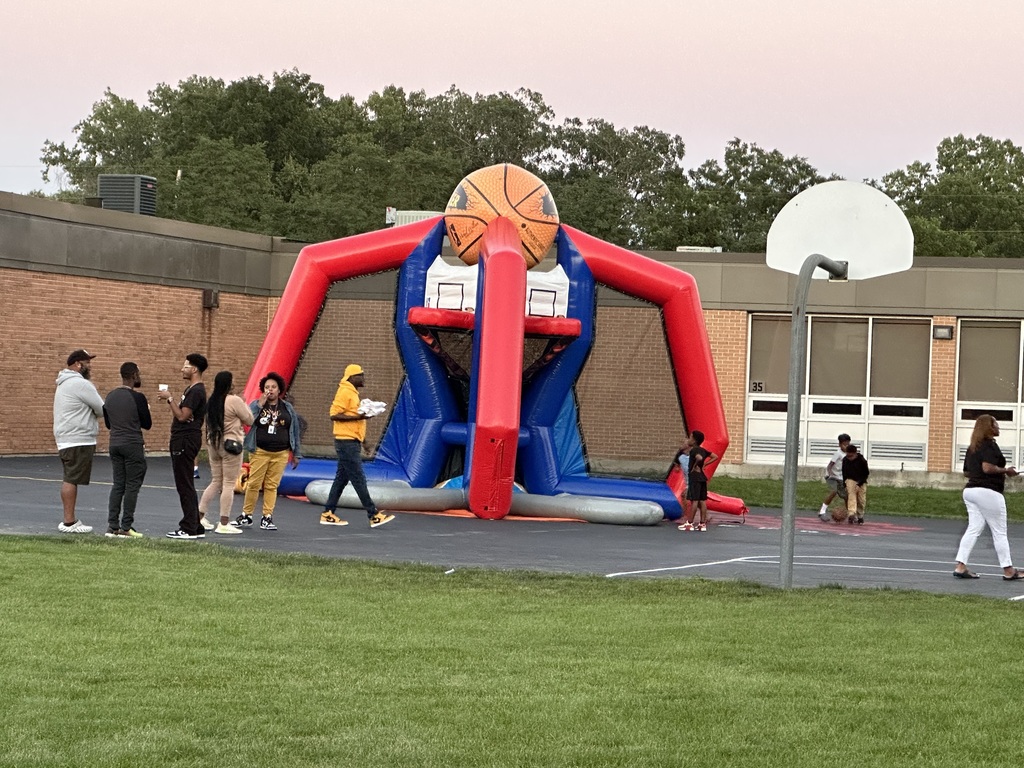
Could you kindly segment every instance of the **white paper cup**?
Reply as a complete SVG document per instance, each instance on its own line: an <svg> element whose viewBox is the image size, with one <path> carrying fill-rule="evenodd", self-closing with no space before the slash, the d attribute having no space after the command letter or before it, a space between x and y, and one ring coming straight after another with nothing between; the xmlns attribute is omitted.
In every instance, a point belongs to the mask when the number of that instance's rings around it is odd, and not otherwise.
<svg viewBox="0 0 1024 768"><path fill-rule="evenodd" d="M158 390L161 391L168 391L169 387L169 385L165 384L159 384L158 386Z"/></svg>

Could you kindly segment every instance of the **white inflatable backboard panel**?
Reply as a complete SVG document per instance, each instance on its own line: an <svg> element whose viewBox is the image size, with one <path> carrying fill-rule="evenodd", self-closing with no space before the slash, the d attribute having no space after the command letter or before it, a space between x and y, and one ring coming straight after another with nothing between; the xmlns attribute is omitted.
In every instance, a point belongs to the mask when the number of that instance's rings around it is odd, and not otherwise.
<svg viewBox="0 0 1024 768"><path fill-rule="evenodd" d="M425 288L424 307L468 311L473 311L476 300L477 281L479 272L478 267L461 264L448 264L438 255L428 269ZM563 268L559 265L546 272L527 271L527 291L525 312L526 316L555 317L567 316L569 284L568 278Z"/></svg>

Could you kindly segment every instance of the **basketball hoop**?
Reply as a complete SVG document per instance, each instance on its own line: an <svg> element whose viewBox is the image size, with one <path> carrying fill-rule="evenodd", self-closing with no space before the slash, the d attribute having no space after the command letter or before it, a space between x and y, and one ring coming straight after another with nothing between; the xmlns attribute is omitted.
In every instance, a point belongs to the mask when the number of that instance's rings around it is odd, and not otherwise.
<svg viewBox="0 0 1024 768"><path fill-rule="evenodd" d="M848 181L832 181L811 187L792 198L774 219L767 236L766 261L768 267L798 275L792 319L784 483L782 531L780 550L780 584L787 589L792 587L801 396L806 370L806 305L811 279L856 280L892 274L910 269L913 261L913 233L903 211L884 193L866 184Z"/></svg>

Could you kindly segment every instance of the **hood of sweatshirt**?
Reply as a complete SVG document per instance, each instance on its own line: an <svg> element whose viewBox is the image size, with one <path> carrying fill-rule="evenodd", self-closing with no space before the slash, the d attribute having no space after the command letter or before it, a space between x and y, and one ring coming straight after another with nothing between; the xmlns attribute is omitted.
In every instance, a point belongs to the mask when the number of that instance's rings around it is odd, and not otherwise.
<svg viewBox="0 0 1024 768"><path fill-rule="evenodd" d="M84 378L81 373L65 368L59 372L55 383L59 386L70 379L77 378Z"/></svg>

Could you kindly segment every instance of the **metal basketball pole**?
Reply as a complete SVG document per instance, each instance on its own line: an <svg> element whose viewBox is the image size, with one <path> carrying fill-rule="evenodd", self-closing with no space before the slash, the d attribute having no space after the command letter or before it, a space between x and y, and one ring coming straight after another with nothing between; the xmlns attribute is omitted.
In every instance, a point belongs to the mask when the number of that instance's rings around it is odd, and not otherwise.
<svg viewBox="0 0 1024 768"><path fill-rule="evenodd" d="M819 267L824 269L835 279L846 279L849 264L844 261L835 261L818 254L807 256L800 270L794 298L792 319L785 459L784 468L783 509L780 554L780 582L783 589L792 588L799 447L802 396L805 382L807 329L806 320L806 304L813 273Z"/></svg>

